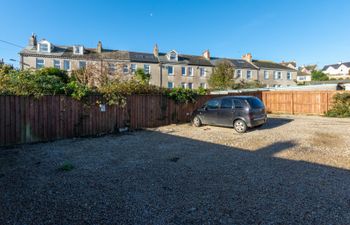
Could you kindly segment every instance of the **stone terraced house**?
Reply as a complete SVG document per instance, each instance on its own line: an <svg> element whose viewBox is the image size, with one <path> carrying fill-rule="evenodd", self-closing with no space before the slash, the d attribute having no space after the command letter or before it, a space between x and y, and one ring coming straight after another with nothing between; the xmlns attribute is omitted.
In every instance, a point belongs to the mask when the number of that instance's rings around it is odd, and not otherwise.
<svg viewBox="0 0 350 225"><path fill-rule="evenodd" d="M214 67L223 60L229 61L235 70L234 79L251 81L258 80L270 87L285 86L295 85L296 75L297 71L293 69L283 65L269 61L253 60L251 54L244 55L242 59L229 59L225 58L211 57L209 50L204 51L202 55L195 55L181 54L174 50L167 52L160 52L157 45L154 46L152 53L137 52L118 50L104 49L101 42L99 41L96 48L86 48L82 45L63 46L54 44L45 39L38 41L34 33L29 40L28 46L23 49L20 53L21 61L21 69L39 69L45 67L54 67L68 71L69 73L74 70L87 68L90 64L100 69L102 75L103 68L108 68L108 74L112 76L116 74L131 78L139 67L151 75L150 83L154 85L170 88L178 87L191 88L208 87L208 79L212 72Z"/></svg>

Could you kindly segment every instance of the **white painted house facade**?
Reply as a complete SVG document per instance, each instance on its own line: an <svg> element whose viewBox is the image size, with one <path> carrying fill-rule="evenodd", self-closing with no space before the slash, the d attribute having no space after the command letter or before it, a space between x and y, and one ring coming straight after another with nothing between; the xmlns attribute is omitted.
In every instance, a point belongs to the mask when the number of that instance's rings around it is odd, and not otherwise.
<svg viewBox="0 0 350 225"><path fill-rule="evenodd" d="M345 79L346 78L350 78L350 62L346 62L344 63L340 62L337 64L327 65L322 69L322 73L323 72L329 76L329 78L334 78L338 79L341 78Z"/></svg>

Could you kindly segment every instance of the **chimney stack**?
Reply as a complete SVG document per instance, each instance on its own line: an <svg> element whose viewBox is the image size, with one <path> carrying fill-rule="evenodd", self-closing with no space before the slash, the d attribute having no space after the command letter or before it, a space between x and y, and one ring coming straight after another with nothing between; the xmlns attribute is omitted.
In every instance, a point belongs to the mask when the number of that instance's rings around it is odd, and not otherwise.
<svg viewBox="0 0 350 225"><path fill-rule="evenodd" d="M243 59L249 62L252 62L252 57L251 53L248 53L244 55L243 54L242 59Z"/></svg>
<svg viewBox="0 0 350 225"><path fill-rule="evenodd" d="M210 51L209 50L205 50L202 54L204 58L207 58L205 59L210 60Z"/></svg>
<svg viewBox="0 0 350 225"><path fill-rule="evenodd" d="M158 57L159 55L159 51L158 46L156 43L153 49L153 53L155 57Z"/></svg>
<svg viewBox="0 0 350 225"><path fill-rule="evenodd" d="M97 53L102 53L102 43L100 40L97 45Z"/></svg>
<svg viewBox="0 0 350 225"><path fill-rule="evenodd" d="M33 49L35 49L37 46L37 41L36 36L33 32L31 36L32 37L30 37L28 45Z"/></svg>

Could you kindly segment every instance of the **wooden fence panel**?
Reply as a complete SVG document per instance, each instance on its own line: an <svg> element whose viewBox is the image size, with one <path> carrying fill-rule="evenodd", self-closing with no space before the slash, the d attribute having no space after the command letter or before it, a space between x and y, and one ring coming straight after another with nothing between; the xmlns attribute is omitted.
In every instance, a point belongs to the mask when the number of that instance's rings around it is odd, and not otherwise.
<svg viewBox="0 0 350 225"><path fill-rule="evenodd" d="M118 128L127 127L132 129L154 127L180 122L186 122L190 121L190 116L193 111L202 106L207 100L220 96L216 95L200 96L194 104L177 104L172 100L165 96L155 95L135 95L127 97L127 103L125 107L115 106L106 106L106 111L103 113L97 103L99 96L89 96L85 102L76 101L66 96L47 96L37 99L32 97L16 96L0 96L0 146L55 140L65 138L99 135L102 134L115 132ZM292 92L284 91L272 91L268 92L253 92L244 94L255 96L263 100L268 112L273 113L302 114L314 114L321 115L332 107L332 99L335 94L340 92L334 91L321 91L317 92L307 91ZM232 95L242 95L242 93L233 93Z"/></svg>

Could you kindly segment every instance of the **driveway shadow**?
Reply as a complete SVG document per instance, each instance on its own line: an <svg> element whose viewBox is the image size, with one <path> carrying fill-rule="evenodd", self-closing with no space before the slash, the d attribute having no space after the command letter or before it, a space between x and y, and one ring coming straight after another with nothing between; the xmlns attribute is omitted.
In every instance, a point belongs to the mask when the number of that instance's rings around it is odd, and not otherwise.
<svg viewBox="0 0 350 225"><path fill-rule="evenodd" d="M256 128L253 129L257 129L261 130L266 129L270 129L282 126L291 122L295 120L294 119L286 118L280 118L272 117L268 117L267 123L260 127Z"/></svg>
<svg viewBox="0 0 350 225"><path fill-rule="evenodd" d="M211 143L154 131L143 131L131 136L112 136L90 139L83 139L73 142L56 142L55 145L41 144L30 146L32 150L23 148L20 153L3 156L9 159L16 158L17 167L6 165L7 160L3 159L4 164L0 166L0 206L0 224L44 224L48 221L53 224L77 224L83 222L89 224L350 224L350 175L348 170L302 161L292 160L275 157L278 152L297 147L293 141L277 142L253 151ZM75 167L70 173L57 172L55 165L67 158ZM33 166L40 158L41 164ZM278 124L285 120L276 119Z"/></svg>

